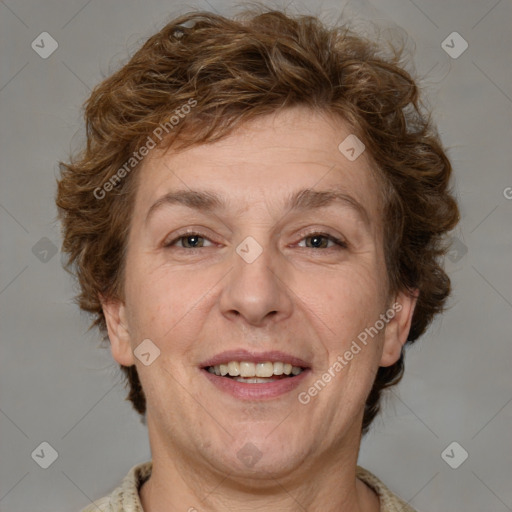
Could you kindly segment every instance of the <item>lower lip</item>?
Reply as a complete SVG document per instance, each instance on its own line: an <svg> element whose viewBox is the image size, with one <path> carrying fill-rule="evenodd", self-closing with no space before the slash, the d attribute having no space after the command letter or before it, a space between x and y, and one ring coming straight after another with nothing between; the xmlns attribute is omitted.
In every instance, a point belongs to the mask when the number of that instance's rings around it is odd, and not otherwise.
<svg viewBox="0 0 512 512"><path fill-rule="evenodd" d="M259 400L270 399L278 397L288 393L298 387L300 383L304 380L309 372L309 369L303 370L299 375L266 383L249 383L239 382L233 379L228 378L215 375L204 369L201 370L208 380L219 389L230 394L237 399L246 400Z"/></svg>

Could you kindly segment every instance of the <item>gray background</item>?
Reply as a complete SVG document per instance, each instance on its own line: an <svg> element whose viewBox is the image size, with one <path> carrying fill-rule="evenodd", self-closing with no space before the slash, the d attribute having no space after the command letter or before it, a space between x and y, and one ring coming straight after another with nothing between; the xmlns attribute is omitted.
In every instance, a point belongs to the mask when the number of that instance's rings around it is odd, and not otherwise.
<svg viewBox="0 0 512 512"><path fill-rule="evenodd" d="M0 80L1 122L0 220L2 237L0 287L1 351L0 394L0 511L76 511L114 489L132 466L150 458L146 429L126 400L119 370L95 331L87 332L88 320L73 303L73 282L60 266L60 237L53 204L57 166L82 140L80 107L94 85L112 71L148 37L172 17L193 7L232 13L232 2L215 0L180 3L167 1L7 0L0 3L0 35L3 51ZM298 11L319 13L329 20L337 18L343 9L348 17L372 19L404 28L416 45L415 61L455 170L455 190L461 204L462 222L456 231L447 265L455 287L450 309L408 353L405 379L387 398L385 409L362 444L360 462L420 511L502 512L512 509L512 381L510 377L512 285L510 266L512 195L511 151L512 78L511 53L511 0L467 1L385 0L378 3L322 1L296 4ZM48 59L42 59L30 45L45 30L60 46ZM455 30L470 44L459 58L451 58L440 45ZM46 440L59 454L49 469L42 469L31 455ZM453 440L461 446L448 451L452 464L460 460L463 448L470 456L455 470L440 455Z"/></svg>

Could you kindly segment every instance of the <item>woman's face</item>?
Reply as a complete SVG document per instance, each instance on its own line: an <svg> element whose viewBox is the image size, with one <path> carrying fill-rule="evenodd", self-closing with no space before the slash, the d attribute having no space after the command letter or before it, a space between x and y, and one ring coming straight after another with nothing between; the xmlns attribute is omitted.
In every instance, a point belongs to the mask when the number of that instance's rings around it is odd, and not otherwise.
<svg viewBox="0 0 512 512"><path fill-rule="evenodd" d="M254 120L220 142L197 146L180 152L150 153L140 171L127 249L124 303L104 304L114 358L123 365L136 365L147 400L148 426L153 453L163 450L179 460L226 473L281 475L297 470L305 470L358 445L364 404L379 365L387 366L396 361L406 337L414 304L404 295L388 298L388 283L384 261L382 215L378 188L364 151L355 161L349 147L343 154L337 146L351 134L346 125L299 107ZM290 377L282 374L295 366Z"/></svg>

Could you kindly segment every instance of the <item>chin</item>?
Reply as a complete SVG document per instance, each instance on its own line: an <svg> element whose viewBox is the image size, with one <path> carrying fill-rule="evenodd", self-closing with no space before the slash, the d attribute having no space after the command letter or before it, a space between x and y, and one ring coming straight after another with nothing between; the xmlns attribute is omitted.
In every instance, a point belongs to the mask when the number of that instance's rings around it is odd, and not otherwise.
<svg viewBox="0 0 512 512"><path fill-rule="evenodd" d="M291 432L284 429L279 431L278 422L274 422L266 428L252 429L249 436L246 431L232 443L228 462L231 468L235 468L238 475L259 480L282 477L302 466L311 449L306 448L307 440L303 430L301 436L297 431Z"/></svg>
<svg viewBox="0 0 512 512"><path fill-rule="evenodd" d="M253 486L262 487L275 486L277 480L281 480L303 467L304 457L299 453L284 452L282 449L276 449L271 453L261 451L249 441L235 454L235 456L225 460L223 464L224 467L222 472L228 472L235 480L244 485L251 486L251 481Z"/></svg>

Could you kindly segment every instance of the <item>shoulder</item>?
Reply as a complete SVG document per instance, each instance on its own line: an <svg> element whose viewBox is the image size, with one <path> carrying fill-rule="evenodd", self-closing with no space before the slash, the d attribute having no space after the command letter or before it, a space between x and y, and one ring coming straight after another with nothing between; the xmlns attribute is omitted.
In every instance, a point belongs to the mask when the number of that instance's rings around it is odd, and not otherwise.
<svg viewBox="0 0 512 512"><path fill-rule="evenodd" d="M416 512L412 507L387 488L382 481L369 471L359 466L357 466L356 477L374 490L379 497L381 505L380 512Z"/></svg>
<svg viewBox="0 0 512 512"><path fill-rule="evenodd" d="M152 460L132 467L119 486L114 489L111 494L93 502L79 512L142 512L142 507L139 498L138 492L143 482L150 476L152 468Z"/></svg>
<svg viewBox="0 0 512 512"><path fill-rule="evenodd" d="M107 496L95 501L80 511L81 512L112 512L111 501L109 496Z"/></svg>

